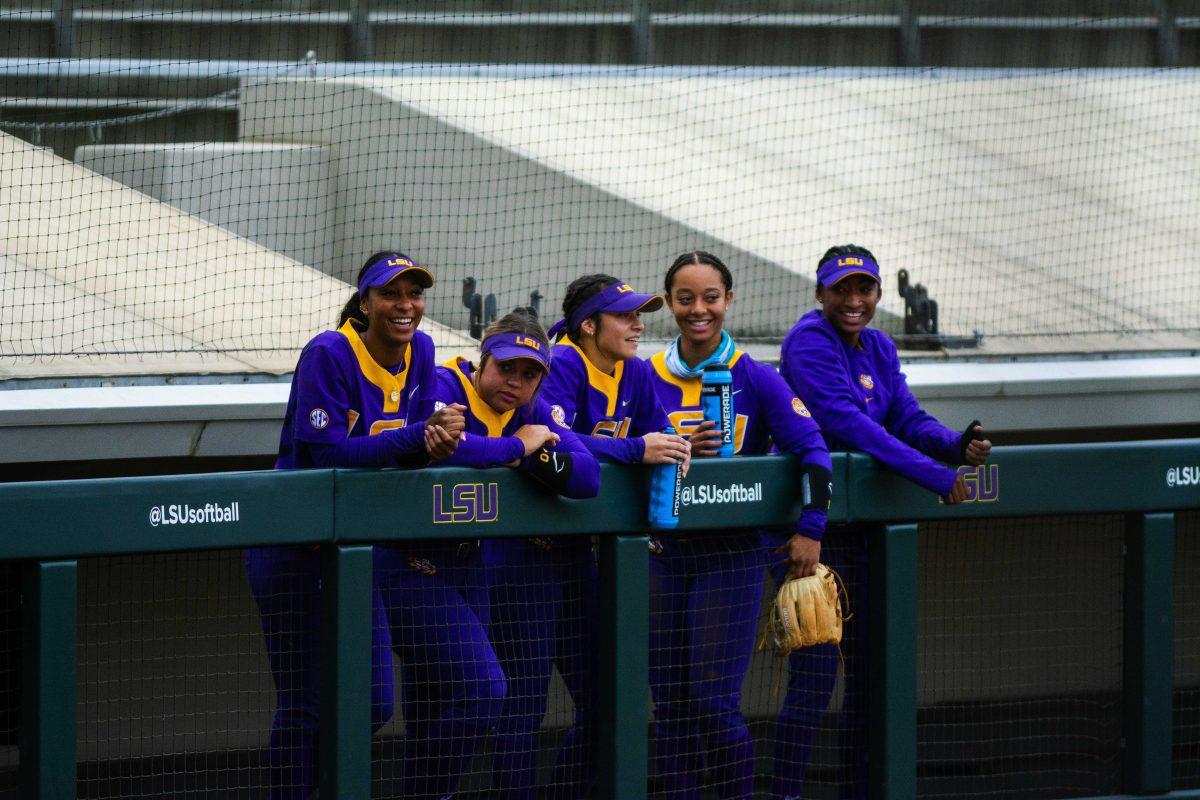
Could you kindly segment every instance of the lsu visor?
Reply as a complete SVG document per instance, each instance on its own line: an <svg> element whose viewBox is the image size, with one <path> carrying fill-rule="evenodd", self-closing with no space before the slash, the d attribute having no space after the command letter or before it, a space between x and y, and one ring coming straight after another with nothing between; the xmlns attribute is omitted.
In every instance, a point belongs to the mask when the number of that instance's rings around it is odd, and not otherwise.
<svg viewBox="0 0 1200 800"><path fill-rule="evenodd" d="M577 328L584 320L599 312L618 313L634 311L651 312L659 310L663 305L663 297L656 295L639 294L628 284L623 282L611 285L581 304L569 318L565 318L554 324L548 332L550 340L554 341L561 330Z"/></svg>
<svg viewBox="0 0 1200 800"><path fill-rule="evenodd" d="M434 285L434 278L431 272L410 259L402 253L391 252L383 254L368 267L358 285L359 296L365 296L367 289L385 286L398 276L405 273L425 289Z"/></svg>
<svg viewBox="0 0 1200 800"><path fill-rule="evenodd" d="M878 264L869 258L858 255L846 255L827 260L818 267L817 276L819 283L825 286L832 286L849 276L857 274L867 275L880 283L880 274Z"/></svg>
<svg viewBox="0 0 1200 800"><path fill-rule="evenodd" d="M550 368L550 355L547 347L535 339L524 334L508 333L497 333L485 338L481 345L481 354L489 354L494 359L501 362L521 358L535 360L541 365L544 371L548 373Z"/></svg>

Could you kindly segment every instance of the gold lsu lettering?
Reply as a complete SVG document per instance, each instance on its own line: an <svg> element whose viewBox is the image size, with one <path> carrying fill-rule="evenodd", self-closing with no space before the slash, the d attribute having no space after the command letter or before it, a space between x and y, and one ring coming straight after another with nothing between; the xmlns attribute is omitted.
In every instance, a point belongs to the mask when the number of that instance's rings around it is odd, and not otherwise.
<svg viewBox="0 0 1200 800"><path fill-rule="evenodd" d="M633 288L627 284L622 284L618 286L618 291L621 293L625 293L632 292Z"/></svg>
<svg viewBox="0 0 1200 800"><path fill-rule="evenodd" d="M631 423L631 418L627 417L619 420L600 420L595 425L591 435L596 436L615 438L628 438L628 434Z"/></svg>
<svg viewBox="0 0 1200 800"><path fill-rule="evenodd" d="M369 431L369 435L373 436L381 433L386 430L405 427L406 423L406 419L391 419L389 420L377 420L373 422ZM361 417L360 413L352 409L348 410L348 420L347 433L352 432L357 422Z"/></svg>
<svg viewBox="0 0 1200 800"><path fill-rule="evenodd" d="M395 266L403 266L410 267L415 265L411 260L404 258L394 258L388 260L386 265L390 267Z"/></svg>
<svg viewBox="0 0 1200 800"><path fill-rule="evenodd" d="M837 262L837 266L863 266L865 262L860 258L850 256L852 257L847 257L839 258Z"/></svg>
<svg viewBox="0 0 1200 800"><path fill-rule="evenodd" d="M669 418L674 429L682 436L689 437L696 427L704 421L702 410L683 410L670 413ZM742 414L737 414L735 419L734 434L735 453L740 453L743 445L748 417Z"/></svg>
<svg viewBox="0 0 1200 800"><path fill-rule="evenodd" d="M529 337L523 336L517 336L515 340L516 344L528 347L536 351L540 351L541 346L539 342Z"/></svg>

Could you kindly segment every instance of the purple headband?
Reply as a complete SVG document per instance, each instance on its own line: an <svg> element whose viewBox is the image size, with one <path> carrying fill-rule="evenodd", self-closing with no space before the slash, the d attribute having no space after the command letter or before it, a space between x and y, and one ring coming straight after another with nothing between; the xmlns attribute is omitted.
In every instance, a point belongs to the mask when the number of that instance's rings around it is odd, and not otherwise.
<svg viewBox="0 0 1200 800"><path fill-rule="evenodd" d="M819 283L825 286L833 286L844 278L854 274L863 274L872 277L876 282L880 282L880 276L878 264L868 257L860 255L844 255L827 260L818 267L817 276Z"/></svg>
<svg viewBox="0 0 1200 800"><path fill-rule="evenodd" d="M402 253L392 252L384 254L368 267L358 285L360 297L366 296L367 289L380 287L389 283L402 273L409 272L414 280L425 288L431 287L434 283L434 278L431 272L426 268L417 264Z"/></svg>
<svg viewBox="0 0 1200 800"><path fill-rule="evenodd" d="M520 358L526 358L538 361L547 373L550 368L550 358L547 347L535 339L525 334L505 333L497 333L485 338L481 344L481 354L489 354L498 361L504 361Z"/></svg>
<svg viewBox="0 0 1200 800"><path fill-rule="evenodd" d="M548 332L550 340L554 341L561 330L577 328L584 320L598 312L616 313L634 311L652 312L662 307L663 297L656 295L639 294L627 283L621 282L609 286L580 305L570 316L555 323Z"/></svg>

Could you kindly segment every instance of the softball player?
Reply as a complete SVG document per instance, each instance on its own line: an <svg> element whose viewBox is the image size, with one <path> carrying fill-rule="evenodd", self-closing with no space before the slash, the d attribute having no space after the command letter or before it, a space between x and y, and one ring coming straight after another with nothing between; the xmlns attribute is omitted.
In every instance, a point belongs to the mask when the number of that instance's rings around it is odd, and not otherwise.
<svg viewBox="0 0 1200 800"><path fill-rule="evenodd" d="M667 798L699 798L705 769L721 798L748 798L752 792L754 760L752 739L740 711L741 686L750 664L766 563L760 532L752 528L662 536L661 551L651 555L651 601L650 681L653 696L658 760ZM720 433L712 422L702 422L701 377L706 364L725 363L732 369L735 412L735 452L749 456L768 453L773 440L779 451L798 455L811 501L805 505L786 548L799 569L811 569L824 527L830 492L831 462L824 442L807 409L775 371L741 352L724 328L724 317L733 298L731 271L715 256L698 251L682 254L668 270L665 282L668 305L681 332L669 349L651 357L657 393L676 430L689 434L693 457L714 455L720 447Z"/></svg>
<svg viewBox="0 0 1200 800"><path fill-rule="evenodd" d="M493 759L493 786L502 798L534 798L536 783L535 737L544 715L552 667L557 665L574 702L575 718L557 758L546 796L552 798L586 798L597 774L595 728L596 668L593 636L582 626L596 618L598 575L589 536L531 540L507 539L487 542L486 551L491 592L493 641L509 682L509 693L498 729ZM654 393L648 365L636 358L637 341L644 327L638 314L662 308L662 298L636 293L627 284L609 275L588 275L568 286L563 305L564 318L550 332L566 338L552 349L552 369L540 389L558 427L571 429L600 460L625 463L654 463L687 458L687 443L680 437L660 433L669 423Z"/></svg>
<svg viewBox="0 0 1200 800"><path fill-rule="evenodd" d="M951 430L923 411L909 390L892 340L869 327L881 294L879 266L870 251L852 244L829 249L818 263L816 297L822 307L804 314L783 341L780 371L811 411L831 449L855 449L871 454L887 466L953 504L966 499L966 480L945 463L980 465L992 447L978 423L972 423L963 434ZM777 798L799 798L810 748L833 689L840 658L835 645L822 645L795 651L789 658L789 687L776 729L774 793ZM843 747L850 761L848 775L841 788L842 797L867 797L867 602L857 603L853 622L845 626L841 652L845 658L846 695L843 704ZM845 525L835 532L824 560L841 574L851 596L867 598L866 530ZM783 581L788 565L778 562L771 567L777 581Z"/></svg>
<svg viewBox="0 0 1200 800"><path fill-rule="evenodd" d="M466 405L466 428L455 454L442 463L480 467L515 466L556 492L572 498L594 497L599 490L599 465L574 434L554 421L549 406L536 394L551 365L550 345L540 325L526 312L512 312L489 327L481 343L481 359L478 367L460 358L438 369L438 402ZM507 704L497 723L500 740L495 758L497 787L506 792L517 790L508 779L514 759L535 756L531 745L525 753L513 753L505 747L506 735L517 723L512 718L523 710ZM484 543L485 585L495 580L496 552L503 552L507 540ZM491 625L492 640L498 651L512 661L512 635L502 623ZM527 680L520 675L509 693L524 692ZM554 545L550 540L537 539L530 544L552 551ZM540 603L533 611L539 611L545 607Z"/></svg>
<svg viewBox="0 0 1200 800"><path fill-rule="evenodd" d="M358 274L358 289L343 310L339 330L320 333L302 351L294 374L280 442L276 469L360 466L418 466L451 453L464 423L461 408L449 406L433 413L434 347L428 336L417 330L424 310L424 291L433 284L433 274L398 252L380 252L370 257ZM314 548L281 546L250 549L245 553L246 572L261 613L267 651L277 691L277 704L268 749L272 798L307 798L317 784L315 749L318 729L319 683L320 555ZM374 585L372 591L372 725L375 730L391 717L393 704L392 647L382 583L396 555L376 547Z"/></svg>

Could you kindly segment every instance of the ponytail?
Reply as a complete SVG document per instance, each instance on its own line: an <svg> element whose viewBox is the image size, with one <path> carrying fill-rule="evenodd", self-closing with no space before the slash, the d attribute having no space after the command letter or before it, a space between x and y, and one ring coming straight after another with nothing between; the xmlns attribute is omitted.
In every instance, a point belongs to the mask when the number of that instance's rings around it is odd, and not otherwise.
<svg viewBox="0 0 1200 800"><path fill-rule="evenodd" d="M352 319L360 323L365 328L368 323L366 316L362 313L361 306L362 301L359 293L356 289L350 297L341 311L338 323L339 328L343 326L348 320Z"/></svg>

